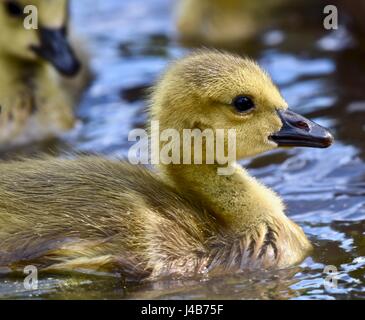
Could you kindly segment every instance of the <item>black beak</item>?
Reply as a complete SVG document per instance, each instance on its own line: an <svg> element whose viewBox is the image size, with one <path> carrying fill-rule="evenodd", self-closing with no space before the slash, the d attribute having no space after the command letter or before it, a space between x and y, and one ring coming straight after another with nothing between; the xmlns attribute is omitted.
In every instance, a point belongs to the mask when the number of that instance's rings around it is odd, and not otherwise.
<svg viewBox="0 0 365 320"><path fill-rule="evenodd" d="M334 139L328 130L302 116L290 110L277 110L283 124L283 125L280 131L272 135L270 139L278 144L278 146L289 147L300 146L304 147L325 148L329 147L333 143Z"/></svg>
<svg viewBox="0 0 365 320"><path fill-rule="evenodd" d="M48 61L63 75L72 77L76 75L79 71L81 66L79 61L76 56L73 50L69 44L66 37L66 32L65 28L55 29L41 28L39 29L40 39L40 46L31 48L35 53L44 59Z"/></svg>

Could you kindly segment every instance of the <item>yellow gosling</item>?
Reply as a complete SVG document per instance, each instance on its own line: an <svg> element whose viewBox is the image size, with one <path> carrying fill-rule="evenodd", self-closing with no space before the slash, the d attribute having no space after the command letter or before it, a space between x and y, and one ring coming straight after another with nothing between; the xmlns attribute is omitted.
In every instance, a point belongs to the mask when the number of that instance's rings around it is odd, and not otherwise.
<svg viewBox="0 0 365 320"><path fill-rule="evenodd" d="M88 82L89 74L86 67L82 67L75 53L68 40L69 0L50 1L44 0L5 0L0 2L0 101L2 112L0 116L0 145L4 148L54 137L72 128L75 122L73 108L77 101L83 88ZM25 15L24 10L29 4L37 8L38 14L38 29L26 29L24 23L35 23L35 19L26 21L34 11L28 11ZM79 47L75 46L77 51L81 51Z"/></svg>
<svg viewBox="0 0 365 320"><path fill-rule="evenodd" d="M285 215L283 202L278 195L249 175L247 171L235 162L230 163L231 175L217 175L218 159L212 164L159 164L156 172L122 161L114 161L95 156L81 156L71 160L50 158L9 162L0 164L0 266L10 271L21 270L25 265L32 264L44 272L116 272L128 278L152 280L164 277L189 277L195 275L229 273L258 268L284 268L300 262L311 251L311 245L300 227ZM172 128L180 132L185 129L236 129L237 159L246 158L282 146L299 146L328 147L334 140L327 130L288 109L287 104L267 74L252 60L219 52L199 51L171 65L154 88L151 101L151 120L159 120L160 130ZM160 145L161 150L167 142Z"/></svg>

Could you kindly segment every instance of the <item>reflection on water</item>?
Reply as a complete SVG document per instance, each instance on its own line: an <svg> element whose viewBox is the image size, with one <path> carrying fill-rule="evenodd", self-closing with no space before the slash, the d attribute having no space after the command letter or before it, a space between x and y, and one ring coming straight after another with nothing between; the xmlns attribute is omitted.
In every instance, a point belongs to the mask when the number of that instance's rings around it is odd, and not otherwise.
<svg viewBox="0 0 365 320"><path fill-rule="evenodd" d="M0 297L77 298L187 298L198 299L209 298L246 299L253 298L302 299L365 298L365 163L365 120L365 62L354 41L347 39L345 30L339 33L322 30L321 23L312 17L309 27L293 28L290 20L277 21L277 27L238 49L241 54L248 53L260 61L273 76L292 108L331 128L337 139L336 145L327 150L307 149L277 150L242 163L249 167L251 172L280 193L287 203L289 215L303 227L315 246L314 253L299 266L284 271L247 273L216 278L136 284L124 283L118 278L80 276L76 278L48 276L40 279L40 290L33 292L26 292L20 279L6 277L0 278ZM184 55L188 50L175 40L171 16L172 2L167 0L138 1L101 0L93 1L93 6L84 5L87 0L73 1L75 26L81 35L89 40L90 50L93 54L92 64L96 75L95 82L85 96L79 111L83 124L52 146L42 145L36 150L50 150L57 155L72 149L88 152L100 152L110 156L126 156L128 148L127 136L130 129L143 126L146 120L145 103L146 88L153 82L169 60ZM326 291L324 287L324 267L333 264L338 270L338 288ZM313 17L313 12L320 16L321 10L312 3L308 11ZM305 12L301 12L301 20L306 18Z"/></svg>

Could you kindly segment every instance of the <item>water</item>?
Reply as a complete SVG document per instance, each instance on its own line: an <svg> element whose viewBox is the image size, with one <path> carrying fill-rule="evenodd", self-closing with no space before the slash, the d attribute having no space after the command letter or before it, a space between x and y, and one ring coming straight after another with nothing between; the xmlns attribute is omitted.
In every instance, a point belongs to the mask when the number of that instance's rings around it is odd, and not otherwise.
<svg viewBox="0 0 365 320"><path fill-rule="evenodd" d="M21 279L0 277L0 298L90 298L133 299L137 298L186 299L220 298L225 299L336 299L365 298L365 163L365 120L365 61L354 40L349 37L344 29L332 33L322 28L321 8L307 1L294 15L295 19L287 19L287 15L278 16L271 29L259 37L242 45L237 51L255 57L269 71L292 108L331 129L336 137L336 144L327 150L307 149L277 150L243 163L252 173L281 194L287 204L289 216L301 225L315 246L314 252L300 265L287 270L272 272L260 271L207 279L191 279L184 281L165 281L143 284L123 283L120 279L106 276L54 277L40 277L39 291L25 291ZM190 50L180 44L175 38L171 0L93 0L93 6L87 5L90 0L78 0L73 3L75 27L81 37L87 40L92 54L91 63L95 73L95 80L85 96L78 111L83 124L60 141L39 148L61 155L68 150L99 152L111 157L126 156L128 148L127 136L130 129L143 126L146 120L145 88L151 85L170 59L181 57ZM325 288L324 281L328 275L325 271L326 266L337 267L337 289Z"/></svg>

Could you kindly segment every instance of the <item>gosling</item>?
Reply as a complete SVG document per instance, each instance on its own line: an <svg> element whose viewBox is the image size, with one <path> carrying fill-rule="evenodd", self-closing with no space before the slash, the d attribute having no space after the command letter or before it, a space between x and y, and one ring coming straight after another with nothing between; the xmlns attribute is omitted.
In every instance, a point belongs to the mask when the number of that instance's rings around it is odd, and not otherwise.
<svg viewBox="0 0 365 320"><path fill-rule="evenodd" d="M181 39L185 42L203 44L216 47L235 48L239 48L243 41L247 40L263 32L268 25L270 13L286 0L264 0L260 1L242 0L179 0L176 11L176 20L177 30Z"/></svg>
<svg viewBox="0 0 365 320"><path fill-rule="evenodd" d="M82 66L69 42L68 35L69 13L69 0L48 1L44 0L35 0L31 2L24 0L5 0L0 2L0 103L2 110L0 117L0 141L1 149L56 137L73 127L75 123L73 108L80 97L80 93L90 80L90 73L86 66ZM86 58L82 46L78 45L77 50ZM38 30L32 28L38 26Z"/></svg>
<svg viewBox="0 0 365 320"><path fill-rule="evenodd" d="M112 272L134 280L154 280L164 277L183 278L206 274L232 273L250 269L286 268L302 261L311 250L311 245L301 228L285 215L283 202L278 195L249 175L247 171L235 162L229 164L232 170L230 175L216 174L222 166L216 158L213 164L192 164L160 163L154 172L144 167L121 161L108 160L97 156L76 156L74 160L49 158L17 161L0 164L0 266L11 271L18 271L30 264L37 266L41 272ZM323 148L332 144L333 138L327 130L311 121L289 110L287 104L270 78L255 62L246 58L214 51L198 51L172 64L154 87L150 105L151 120L159 120L160 131L171 128L181 133L184 129L217 130L223 128L226 136L228 128L236 131L236 159L247 158L278 147L301 146ZM158 145L162 149L168 142Z"/></svg>

